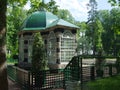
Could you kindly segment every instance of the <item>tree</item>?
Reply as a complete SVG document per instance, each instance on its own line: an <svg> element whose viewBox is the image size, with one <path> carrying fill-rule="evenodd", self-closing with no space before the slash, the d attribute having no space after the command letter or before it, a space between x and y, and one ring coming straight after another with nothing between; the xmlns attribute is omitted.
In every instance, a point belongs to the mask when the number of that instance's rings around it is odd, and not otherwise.
<svg viewBox="0 0 120 90"><path fill-rule="evenodd" d="M91 35L90 40L91 42L92 40L93 50L93 55L95 55L96 51L95 37L95 31L96 33L95 28L95 21L97 17L96 14L97 16L97 2L94 0L90 0L88 6L89 10L88 15L88 23L87 21L88 27L88 31L86 31L87 35L90 35ZM90 34L90 33L91 33L92 34Z"/></svg>
<svg viewBox="0 0 120 90"><path fill-rule="evenodd" d="M24 10L23 7L19 6L15 6L17 5L14 3L10 4L9 3L7 10L7 31L8 29L7 34L7 49L10 53L10 55L11 59L14 55L18 54L18 33L20 29L21 25L21 24L23 21L23 20L26 16L27 11Z"/></svg>
<svg viewBox="0 0 120 90"><path fill-rule="evenodd" d="M89 4L87 4L89 10L88 13L88 22L94 22L95 19L97 14L97 4L96 0L89 0Z"/></svg>
<svg viewBox="0 0 120 90"><path fill-rule="evenodd" d="M108 0L109 4L110 2L112 6L120 6L120 0Z"/></svg>
<svg viewBox="0 0 120 90"><path fill-rule="evenodd" d="M102 35L104 31L101 21L98 19L96 19L95 27L96 25L95 30L95 37L96 51L98 52L102 50L103 50L102 39Z"/></svg>
<svg viewBox="0 0 120 90"><path fill-rule="evenodd" d="M80 30L77 30L77 43L78 41L77 45L78 44L77 48L78 54L86 55L91 54L91 44L86 36L87 25L86 22L80 22L82 23L78 22L77 23L77 24L80 28Z"/></svg>
<svg viewBox="0 0 120 90"><path fill-rule="evenodd" d="M112 36L113 32L112 34L110 27L111 25L110 18L110 14L108 10L102 10L98 11L98 12L97 16L101 22L103 27L104 27L104 31L102 35L102 40L103 48L106 54L108 55L111 48L111 44L112 46L111 42L113 35Z"/></svg>
<svg viewBox="0 0 120 90"><path fill-rule="evenodd" d="M47 58L46 53L45 46L41 36L39 32L37 33L35 33L34 38L33 46L32 55L32 72L35 73L35 86L40 87L44 84L45 74L42 70L45 70L47 67L47 63L46 56Z"/></svg>
<svg viewBox="0 0 120 90"><path fill-rule="evenodd" d="M57 16L60 18L72 23L75 23L75 20L71 13L67 10L65 9L59 9L57 13Z"/></svg>
<svg viewBox="0 0 120 90"><path fill-rule="evenodd" d="M46 56L45 46L41 36L40 33L36 33L34 36L33 48L32 53L32 68L34 72L40 71L41 70L45 70L47 66L47 65L46 61L47 63Z"/></svg>
<svg viewBox="0 0 120 90"><path fill-rule="evenodd" d="M8 86L7 75L6 60L6 16L7 4L7 0L1 0L0 3L0 90L8 90Z"/></svg>
<svg viewBox="0 0 120 90"><path fill-rule="evenodd" d="M56 2L53 0L49 0L51 1L46 4L46 9L50 12L51 12L56 15L58 11L58 7L60 6L56 5Z"/></svg>
<svg viewBox="0 0 120 90"><path fill-rule="evenodd" d="M30 13L34 11L36 11L40 9L46 9L48 11L54 13L52 14L57 14L58 10L58 5L55 4L57 3L53 0L49 0L51 1L47 3L43 3L45 2L41 0L30 0L31 4L30 2L31 8L28 13Z"/></svg>
<svg viewBox="0 0 120 90"><path fill-rule="evenodd" d="M114 53L115 56L119 56L120 51L119 47L120 47L119 41L120 33L120 20L119 22L120 18L120 9L119 8L115 8L111 10L110 13L110 17L111 27L111 31L113 34L112 42L112 46ZM117 46L117 44L118 44L118 45Z"/></svg>
<svg viewBox="0 0 120 90"><path fill-rule="evenodd" d="M94 22L93 23L89 23L86 31L86 35L89 41L90 44L92 40L93 51L93 55L96 55L99 51L103 50L102 39L102 35L104 31L102 24L100 20L96 18ZM91 28L91 26L92 28L94 24L94 32Z"/></svg>
<svg viewBox="0 0 120 90"><path fill-rule="evenodd" d="M120 26L120 21L119 23L120 17L120 9L118 8L114 8L110 11L106 10L99 11L97 17L98 15L98 17L102 23L102 24L104 28L104 33L102 34L102 38L103 48L106 54L109 55L118 55L120 51L118 47L119 47L119 42L120 32L120 28L119 30Z"/></svg>

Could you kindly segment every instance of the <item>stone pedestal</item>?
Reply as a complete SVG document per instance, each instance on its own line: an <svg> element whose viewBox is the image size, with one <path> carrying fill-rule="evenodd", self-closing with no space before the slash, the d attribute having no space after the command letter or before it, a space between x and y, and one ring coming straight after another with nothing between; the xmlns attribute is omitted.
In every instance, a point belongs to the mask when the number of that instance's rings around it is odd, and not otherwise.
<svg viewBox="0 0 120 90"><path fill-rule="evenodd" d="M80 84L82 83L79 81L66 81L66 90L81 90L80 86L82 86Z"/></svg>

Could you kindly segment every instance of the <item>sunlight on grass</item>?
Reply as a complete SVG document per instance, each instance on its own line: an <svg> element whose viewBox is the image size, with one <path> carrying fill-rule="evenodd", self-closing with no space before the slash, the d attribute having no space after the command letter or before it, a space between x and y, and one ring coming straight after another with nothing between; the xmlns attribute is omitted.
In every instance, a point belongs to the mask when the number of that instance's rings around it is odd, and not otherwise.
<svg viewBox="0 0 120 90"><path fill-rule="evenodd" d="M87 90L120 90L120 76L113 76L115 77L111 77L98 80L89 82L88 85L89 89Z"/></svg>
<svg viewBox="0 0 120 90"><path fill-rule="evenodd" d="M18 62L16 59L8 58L7 60L7 64L10 65L14 65L15 63L19 63Z"/></svg>

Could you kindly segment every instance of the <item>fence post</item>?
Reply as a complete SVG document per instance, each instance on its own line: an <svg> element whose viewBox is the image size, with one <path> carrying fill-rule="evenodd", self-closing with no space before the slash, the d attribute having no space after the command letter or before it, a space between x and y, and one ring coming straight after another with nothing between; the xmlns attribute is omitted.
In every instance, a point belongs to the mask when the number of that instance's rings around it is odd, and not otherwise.
<svg viewBox="0 0 120 90"><path fill-rule="evenodd" d="M15 75L14 79L18 84L18 70L16 66L15 68L14 71L15 69L14 75Z"/></svg>
<svg viewBox="0 0 120 90"><path fill-rule="evenodd" d="M81 89L82 90L83 90L83 72L82 68L83 70L82 63L82 57L78 58L80 59L80 77L81 85L80 83L81 87L80 85Z"/></svg>
<svg viewBox="0 0 120 90"><path fill-rule="evenodd" d="M82 85L83 79L82 73L83 75L82 70L82 58L80 58L80 80Z"/></svg>
<svg viewBox="0 0 120 90"><path fill-rule="evenodd" d="M95 80L95 73L94 70L95 72L95 67L93 66L91 66L90 71L90 76L91 80Z"/></svg>
<svg viewBox="0 0 120 90"><path fill-rule="evenodd" d="M109 75L112 76L112 64L109 64Z"/></svg>
<svg viewBox="0 0 120 90"><path fill-rule="evenodd" d="M28 90L32 90L30 88L30 72L28 70L28 83L27 81L28 86Z"/></svg>
<svg viewBox="0 0 120 90"><path fill-rule="evenodd" d="M78 67L77 67L78 73L77 74L78 74L78 81L80 81L80 68L81 68L80 63L82 62L80 61L79 57L77 57L77 60L78 60ZM77 72L77 71L76 72Z"/></svg>

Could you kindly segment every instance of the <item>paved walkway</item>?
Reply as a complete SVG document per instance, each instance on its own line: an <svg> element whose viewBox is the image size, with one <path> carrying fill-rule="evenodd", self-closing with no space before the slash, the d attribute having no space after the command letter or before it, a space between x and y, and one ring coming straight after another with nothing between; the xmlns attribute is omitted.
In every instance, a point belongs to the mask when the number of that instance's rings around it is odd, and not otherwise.
<svg viewBox="0 0 120 90"><path fill-rule="evenodd" d="M8 78L8 82L9 86L8 85L9 89L10 90L22 90L18 84L13 81L9 79ZM65 90L63 89L49 89L52 90Z"/></svg>
<svg viewBox="0 0 120 90"><path fill-rule="evenodd" d="M20 86L13 81L9 79L8 78L8 83L9 87L8 85L9 89L10 90L21 90Z"/></svg>

